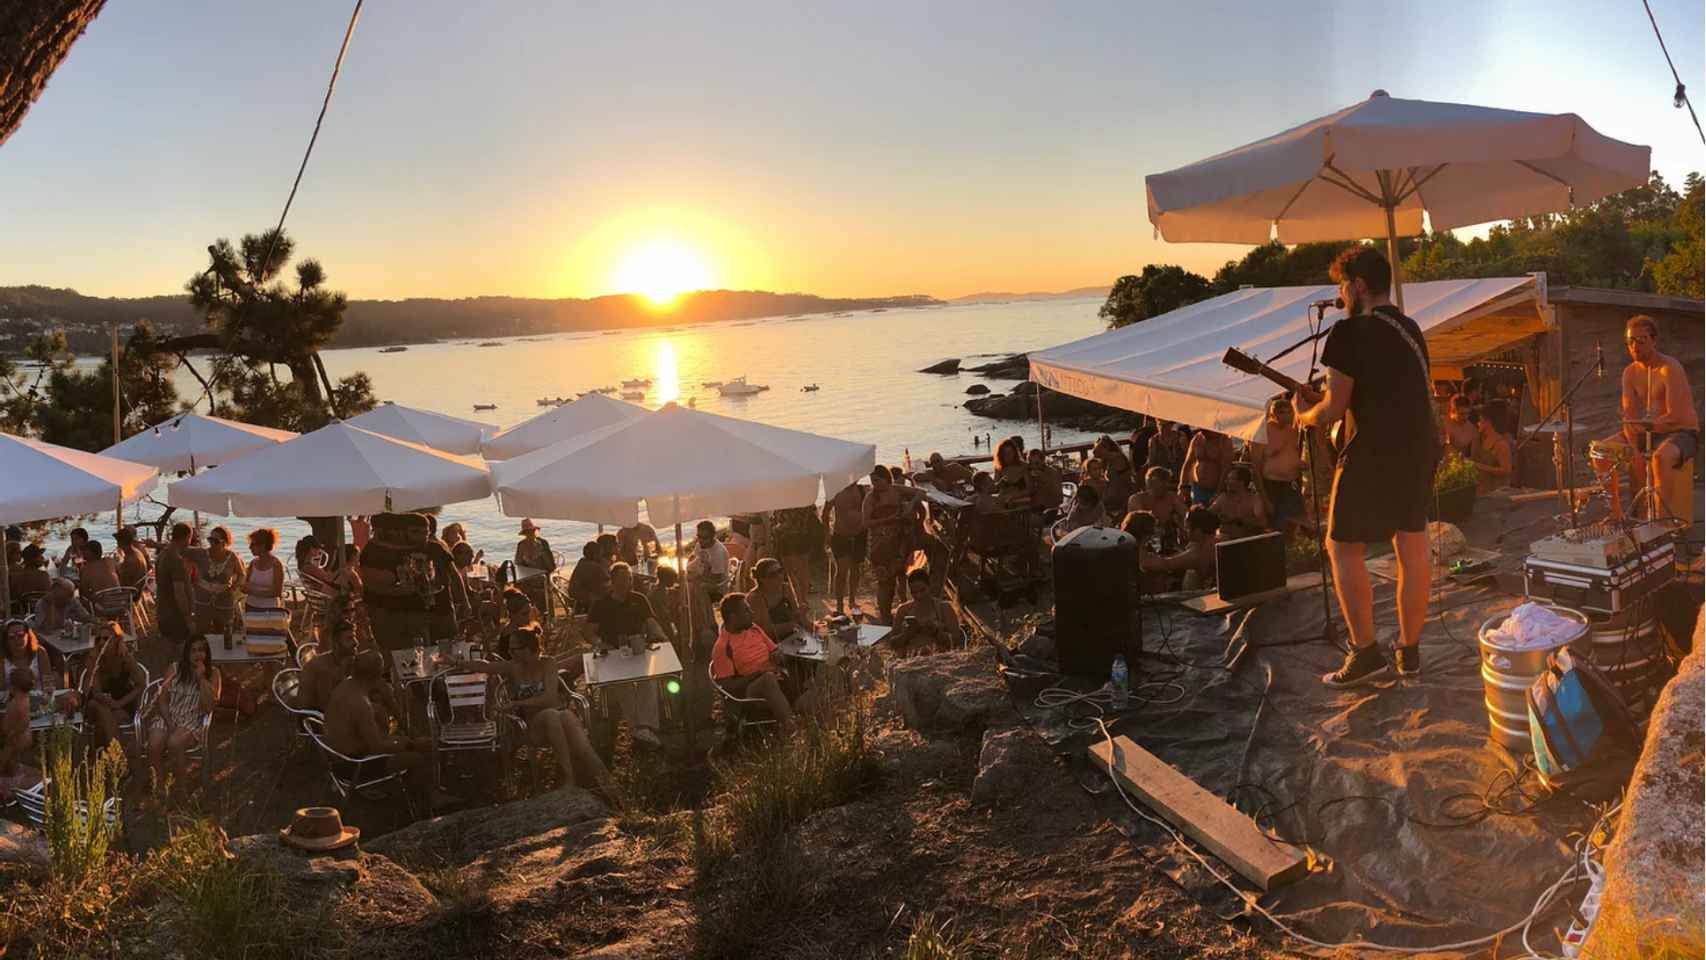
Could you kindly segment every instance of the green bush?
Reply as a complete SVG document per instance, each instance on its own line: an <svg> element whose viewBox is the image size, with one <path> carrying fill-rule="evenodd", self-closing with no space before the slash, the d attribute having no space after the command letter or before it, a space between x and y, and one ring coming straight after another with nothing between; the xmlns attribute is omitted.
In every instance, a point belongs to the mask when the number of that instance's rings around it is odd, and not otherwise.
<svg viewBox="0 0 1706 960"><path fill-rule="evenodd" d="M1451 452L1444 457L1436 471L1432 491L1437 495L1462 488L1466 486L1473 487L1478 483L1479 478L1478 471L1474 464L1459 454Z"/></svg>
<svg viewBox="0 0 1706 960"><path fill-rule="evenodd" d="M79 882L103 865L122 828L122 818L116 815L116 800L126 764L123 750L115 743L110 743L85 764L73 763L73 741L70 727L54 727L46 737L45 754L48 779L44 828L56 875L71 883ZM109 797L115 798L115 814L111 821L103 814Z"/></svg>

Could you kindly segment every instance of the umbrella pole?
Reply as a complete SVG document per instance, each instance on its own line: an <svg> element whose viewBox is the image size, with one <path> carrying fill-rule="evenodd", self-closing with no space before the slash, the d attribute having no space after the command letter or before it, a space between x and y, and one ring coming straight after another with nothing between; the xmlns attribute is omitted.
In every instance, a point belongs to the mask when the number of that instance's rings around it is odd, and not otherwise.
<svg viewBox="0 0 1706 960"><path fill-rule="evenodd" d="M1387 230L1387 256L1391 270L1391 298L1400 313L1405 313L1402 285L1401 269L1396 242L1395 211L1396 201L1391 194L1392 177L1389 171L1380 171L1378 177L1382 190L1382 205L1385 215Z"/></svg>
<svg viewBox="0 0 1706 960"><path fill-rule="evenodd" d="M9 586L9 559L6 555L5 544L8 542L3 532L0 532L0 620L9 617L11 600Z"/></svg>
<svg viewBox="0 0 1706 960"><path fill-rule="evenodd" d="M121 421L119 379L119 351L118 330L116 325L111 329L113 412L113 436L115 445L121 441ZM123 499L121 491L116 510L116 529L123 528Z"/></svg>
<svg viewBox="0 0 1706 960"><path fill-rule="evenodd" d="M680 521L678 496L675 501L677 521L674 525L676 564L681 593L685 634L683 647L688 671L694 670L698 664L694 655L696 637L693 626L691 589L686 577L682 549L682 527ZM686 723L689 755L696 753L696 739L695 704L688 702L688 673L684 672L681 693Z"/></svg>

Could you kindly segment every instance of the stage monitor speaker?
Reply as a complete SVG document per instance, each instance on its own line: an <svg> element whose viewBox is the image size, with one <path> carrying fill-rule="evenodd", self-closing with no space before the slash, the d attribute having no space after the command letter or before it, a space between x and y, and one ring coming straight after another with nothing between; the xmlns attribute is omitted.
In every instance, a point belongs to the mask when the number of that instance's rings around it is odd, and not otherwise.
<svg viewBox="0 0 1706 960"><path fill-rule="evenodd" d="M1134 622L1138 547L1134 538L1115 527L1082 527L1063 538L1053 547L1052 560L1056 622L1056 650L1062 674L1106 678L1116 654L1125 654L1129 670L1135 671L1135 658L1139 653Z"/></svg>
<svg viewBox="0 0 1706 960"><path fill-rule="evenodd" d="M1216 558L1218 593L1222 601L1235 602L1243 598L1284 588L1286 583L1284 535L1275 531L1216 543Z"/></svg>

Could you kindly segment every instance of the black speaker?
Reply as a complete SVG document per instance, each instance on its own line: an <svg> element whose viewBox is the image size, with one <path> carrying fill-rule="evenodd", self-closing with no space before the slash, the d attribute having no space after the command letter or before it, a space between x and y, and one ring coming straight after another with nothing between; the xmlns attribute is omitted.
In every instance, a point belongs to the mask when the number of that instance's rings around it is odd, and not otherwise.
<svg viewBox="0 0 1706 960"><path fill-rule="evenodd" d="M1274 531L1257 535L1216 543L1216 557L1218 593L1221 600L1229 602L1283 588L1286 584L1284 536L1279 532Z"/></svg>
<svg viewBox="0 0 1706 960"><path fill-rule="evenodd" d="M1082 527L1055 543L1052 558L1056 622L1056 645L1059 668L1063 674L1105 679L1116 654L1125 654L1130 672L1136 670L1135 658L1140 652L1134 627L1138 547L1134 538L1114 527Z"/></svg>

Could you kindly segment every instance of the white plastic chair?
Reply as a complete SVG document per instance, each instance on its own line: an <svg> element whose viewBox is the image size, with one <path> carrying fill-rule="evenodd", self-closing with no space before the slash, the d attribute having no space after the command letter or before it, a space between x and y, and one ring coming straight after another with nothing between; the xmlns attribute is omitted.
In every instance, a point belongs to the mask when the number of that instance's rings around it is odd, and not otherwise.
<svg viewBox="0 0 1706 960"><path fill-rule="evenodd" d="M47 801L46 792L51 782L51 778L45 778L35 785L15 792L14 801L31 824L39 829L44 826ZM114 823L119 815L119 802L117 797L108 797L102 805L108 824ZM79 818L86 818L88 814L87 802L79 802L78 807Z"/></svg>

